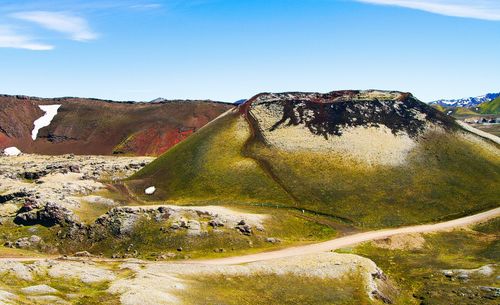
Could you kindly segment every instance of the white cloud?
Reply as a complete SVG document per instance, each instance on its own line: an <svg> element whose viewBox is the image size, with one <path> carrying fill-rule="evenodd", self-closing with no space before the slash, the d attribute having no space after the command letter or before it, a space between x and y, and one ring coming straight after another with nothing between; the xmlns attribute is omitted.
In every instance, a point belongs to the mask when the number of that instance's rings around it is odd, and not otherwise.
<svg viewBox="0 0 500 305"><path fill-rule="evenodd" d="M39 51L43 51L50 50L54 49L54 46L42 43L38 43L32 38L28 36L22 35L15 32L8 27L0 27L0 48L11 48L32 50Z"/></svg>
<svg viewBox="0 0 500 305"><path fill-rule="evenodd" d="M72 40L81 41L85 41L92 40L97 38L97 34L92 31L87 21L83 18L66 13L61 12L41 11L31 11L27 12L21 12L12 14L11 16L18 19L35 23L47 29L67 34Z"/></svg>
<svg viewBox="0 0 500 305"><path fill-rule="evenodd" d="M500 21L500 0L354 0L354 1L373 4L397 6L420 10L443 15L458 17L480 19L485 20Z"/></svg>

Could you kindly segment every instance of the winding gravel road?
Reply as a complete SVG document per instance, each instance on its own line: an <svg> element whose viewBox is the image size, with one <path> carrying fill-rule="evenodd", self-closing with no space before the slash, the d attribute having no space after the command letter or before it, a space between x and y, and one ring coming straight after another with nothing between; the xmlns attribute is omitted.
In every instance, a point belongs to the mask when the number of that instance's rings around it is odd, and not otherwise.
<svg viewBox="0 0 500 305"><path fill-rule="evenodd" d="M313 254L330 251L358 244L364 242L387 238L398 234L419 233L424 233L448 230L453 228L466 226L485 221L500 216L500 207L498 208L474 215L440 223L404 227L393 229L385 229L360 233L330 240L325 242L288 248L280 250L249 255L207 260L198 260L184 261L183 263L210 265L226 265L241 264L267 260L284 258L301 255Z"/></svg>
<svg viewBox="0 0 500 305"><path fill-rule="evenodd" d="M287 248L285 249L248 255L206 260L188 260L173 262L148 262L140 260L106 259L108 258L64 258L64 260L81 261L89 260L96 262L124 262L146 264L164 264L173 263L205 265L231 265L277 259L332 251L337 249L355 245L364 242L387 238L398 234L423 233L443 231L455 228L468 226L474 224L486 221L500 216L500 207L477 214L441 223L411 226L392 229L385 229L360 233L346 236L319 243ZM49 259L58 259L53 256L42 256L38 257L0 257L0 260L19 261L35 261Z"/></svg>

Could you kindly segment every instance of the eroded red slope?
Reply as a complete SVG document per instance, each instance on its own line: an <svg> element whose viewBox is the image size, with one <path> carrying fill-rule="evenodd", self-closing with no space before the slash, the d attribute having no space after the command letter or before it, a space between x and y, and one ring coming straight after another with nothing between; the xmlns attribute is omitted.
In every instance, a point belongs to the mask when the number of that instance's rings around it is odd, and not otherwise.
<svg viewBox="0 0 500 305"><path fill-rule="evenodd" d="M92 99L71 98L47 99L19 96L0 96L0 149L11 146L17 146L22 152L45 154L98 154L102 155L119 154L148 155L159 155L191 134L233 106L229 104L210 101L172 101L152 103L115 102ZM31 134L34 126L33 122L45 114L38 105L62 104L57 114L49 126L41 129L36 140L32 141Z"/></svg>

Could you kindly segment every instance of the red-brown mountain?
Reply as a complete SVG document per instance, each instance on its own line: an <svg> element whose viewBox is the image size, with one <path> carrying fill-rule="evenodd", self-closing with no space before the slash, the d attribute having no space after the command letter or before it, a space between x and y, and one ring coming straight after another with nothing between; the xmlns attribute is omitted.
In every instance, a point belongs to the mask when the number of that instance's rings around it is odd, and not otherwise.
<svg viewBox="0 0 500 305"><path fill-rule="evenodd" d="M118 154L141 155L159 155L185 138L218 116L234 106L230 104L206 100L204 101L178 100L154 102L117 102L105 100L78 98L58 98L50 99L33 97L0 95L0 150L12 146L19 148L22 152L45 154L96 154L105 155ZM39 106L45 105L61 105L49 125L40 129L35 140L31 139L34 126L34 122L46 114Z"/></svg>

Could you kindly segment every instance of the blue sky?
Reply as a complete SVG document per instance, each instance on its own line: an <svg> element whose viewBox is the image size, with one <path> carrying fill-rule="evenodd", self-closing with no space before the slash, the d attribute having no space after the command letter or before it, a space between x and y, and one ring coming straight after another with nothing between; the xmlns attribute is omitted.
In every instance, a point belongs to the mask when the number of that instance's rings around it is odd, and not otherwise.
<svg viewBox="0 0 500 305"><path fill-rule="evenodd" d="M0 93L33 95L46 97L71 96L106 98L120 100L149 100L159 97L233 101L267 91L314 91L325 92L342 89L367 89L371 88L410 91L423 101L441 98L465 97L500 91L500 1L494 0L194 0L149 1L145 0L40 0L34 1L0 0Z"/></svg>

